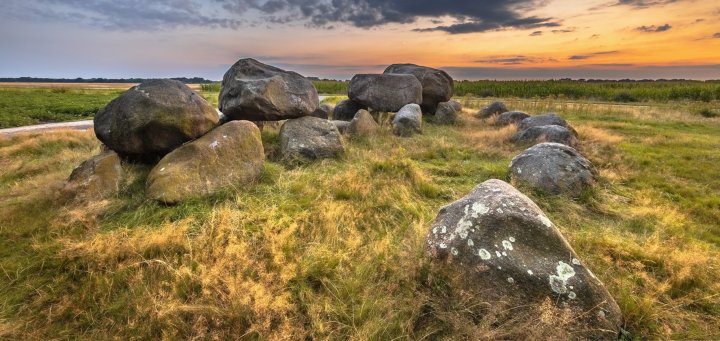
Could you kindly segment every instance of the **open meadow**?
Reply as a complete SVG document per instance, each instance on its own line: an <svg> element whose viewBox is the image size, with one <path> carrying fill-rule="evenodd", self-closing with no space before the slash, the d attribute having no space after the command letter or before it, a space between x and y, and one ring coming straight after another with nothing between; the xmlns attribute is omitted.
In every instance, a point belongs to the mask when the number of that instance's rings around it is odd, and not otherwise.
<svg viewBox="0 0 720 341"><path fill-rule="evenodd" d="M512 311L496 312L489 321L474 314L478 307L493 305L478 298L461 301L445 300L451 289L430 275L423 244L439 208L463 196L480 183L491 178L509 180L508 162L525 149L508 141L515 127L498 128L472 115L493 99L465 91L459 98L465 108L456 126L424 125L423 133L408 140L391 135L388 122L381 122L382 133L373 137L347 139L345 156L301 165L280 162L278 127L267 126L261 135L267 158L261 178L250 186L171 206L157 203L143 195L150 166L124 165L132 178L115 197L82 205L63 202L58 192L75 166L99 152L99 143L92 132L65 131L0 138L0 339L197 339L342 339L365 340L416 339L506 339L528 334L539 339L551 337L558 320L540 313L528 319L513 319ZM626 90L638 103L613 103L614 93L601 96L519 95L493 90L510 108L534 114L557 111L580 133L580 151L599 169L599 185L579 199L542 194L518 187L542 208L616 300L623 313L624 338L633 339L720 339L720 124L717 82L699 88L700 97L657 97L648 90ZM123 90L119 89L57 88L7 88L0 88L0 127L88 118ZM203 86L200 93L217 106L215 87ZM337 86L316 84L321 93L342 93Z"/></svg>

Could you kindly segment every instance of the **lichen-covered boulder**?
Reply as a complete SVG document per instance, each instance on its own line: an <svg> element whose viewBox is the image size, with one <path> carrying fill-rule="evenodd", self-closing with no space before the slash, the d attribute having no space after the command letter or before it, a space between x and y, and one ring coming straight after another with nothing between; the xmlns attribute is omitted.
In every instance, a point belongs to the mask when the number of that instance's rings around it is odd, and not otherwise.
<svg viewBox="0 0 720 341"><path fill-rule="evenodd" d="M535 126L539 126L554 125L564 127L571 131L573 134L577 135L573 128L560 116L555 113L542 114L544 115L531 116L522 120L518 125L518 131L522 131L530 128Z"/></svg>
<svg viewBox="0 0 720 341"><path fill-rule="evenodd" d="M420 104L422 101L422 86L419 80L415 76L406 74L360 74L354 76L351 80L349 84L348 96L351 100L375 111L388 112L395 112L399 110L404 106L411 103Z"/></svg>
<svg viewBox="0 0 720 341"><path fill-rule="evenodd" d="M275 121L296 118L313 114L319 106L319 99L317 91L311 81L294 72L284 70L262 63L250 58L238 60L224 75L219 96L219 109L232 120L269 121Z"/></svg>
<svg viewBox="0 0 720 341"><path fill-rule="evenodd" d="M447 102L454 108L456 112L461 112L463 107L462 108L462 104L459 101L455 100L451 100Z"/></svg>
<svg viewBox="0 0 720 341"><path fill-rule="evenodd" d="M421 132L422 124L422 112L420 106L416 104L408 104L401 108L396 114L392 122L393 129L393 133L398 136L404 137L408 137Z"/></svg>
<svg viewBox="0 0 720 341"><path fill-rule="evenodd" d="M517 143L530 143L553 142L567 145L574 148L578 143L578 139L572 131L564 127L556 125L546 125L542 126L534 126L525 130L519 131L511 137L511 141Z"/></svg>
<svg viewBox="0 0 720 341"><path fill-rule="evenodd" d="M368 109L367 107L351 100L345 100L338 102L333 111L332 119L334 120L349 121L353 119L355 115L359 110L363 110Z"/></svg>
<svg viewBox="0 0 720 341"><path fill-rule="evenodd" d="M217 111L203 98L181 82L173 80L152 80L131 88L112 101L97 113L94 119L94 131L99 140L122 157L136 161L147 162L154 162L174 149L186 142L202 136L216 126L220 119Z"/></svg>
<svg viewBox="0 0 720 341"><path fill-rule="evenodd" d="M205 196L227 188L241 188L259 177L263 169L265 155L258 126L249 121L231 121L213 130L204 136L180 147L167 155L153 168L148 176L146 186L146 192L149 197L165 203L178 203L191 198Z"/></svg>
<svg viewBox="0 0 720 341"><path fill-rule="evenodd" d="M451 103L447 102L438 103L434 118L434 122L440 124L448 124L448 125L456 123L458 114L454 107L453 107Z"/></svg>
<svg viewBox="0 0 720 341"><path fill-rule="evenodd" d="M499 115L505 112L509 111L506 105L503 102L497 101L493 102L479 111L476 115L476 117L481 118L488 118L495 115Z"/></svg>
<svg viewBox="0 0 720 341"><path fill-rule="evenodd" d="M102 153L91 158L85 161L73 170L66 182L62 190L62 196L66 199L88 200L105 198L117 194L123 181L124 173L119 155L112 151L103 151Z"/></svg>
<svg viewBox="0 0 720 341"><path fill-rule="evenodd" d="M499 115L496 119L494 125L499 126L506 126L512 124L516 125L520 122L526 118L530 117L530 115L524 112L518 111L508 111L510 112L505 112Z"/></svg>
<svg viewBox="0 0 720 341"><path fill-rule="evenodd" d="M337 157L344 153L344 143L341 135L337 127L330 121L312 117L304 117L297 119L289 120L284 123L280 131L280 140L282 157L287 160L312 160Z"/></svg>
<svg viewBox="0 0 720 341"><path fill-rule="evenodd" d="M586 266L556 227L534 202L507 183L499 180L488 180L478 186L466 196L446 206L442 207L426 238L427 251L432 261L432 271L440 276L448 278L448 283L455 292L472 292L489 304L505 304L499 310L513 309L513 314L521 316L548 299L554 303L552 309L568 312L572 319L561 326L571 338L616 340L620 332L621 314L619 308L604 286Z"/></svg>
<svg viewBox="0 0 720 341"><path fill-rule="evenodd" d="M380 129L380 127L373 117L368 111L364 110L359 110L353 119L349 124L347 128L347 134L354 136L370 136L376 134Z"/></svg>
<svg viewBox="0 0 720 341"><path fill-rule="evenodd" d="M393 64L385 69L384 74L409 74L414 76L420 81L422 88L422 98L421 109L427 113L435 113L437 105L442 102L447 102L452 98L454 91L454 83L452 78L445 71L433 68L411 64Z"/></svg>
<svg viewBox="0 0 720 341"><path fill-rule="evenodd" d="M514 158L510 164L511 178L514 183L522 183L544 192L552 194L567 194L574 197L578 197L595 183L596 172L591 163L573 148L563 144L548 142L538 144L529 148Z"/></svg>

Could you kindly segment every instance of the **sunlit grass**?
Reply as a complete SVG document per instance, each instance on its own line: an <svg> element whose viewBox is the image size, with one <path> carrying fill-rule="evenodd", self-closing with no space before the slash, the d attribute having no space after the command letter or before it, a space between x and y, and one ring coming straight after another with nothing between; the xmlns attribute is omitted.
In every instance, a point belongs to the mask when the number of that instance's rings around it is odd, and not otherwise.
<svg viewBox="0 0 720 341"><path fill-rule="evenodd" d="M425 124L423 134L409 139L394 138L387 129L377 137L346 140L347 154L342 158L301 165L285 166L270 154L260 181L252 187L170 207L147 200L142 193L147 167L126 167L133 177L116 197L89 205L58 202L56 192L73 167L99 150L92 133L67 132L0 139L0 162L6 166L0 180L0 338L164 338L360 339L427 338L501 338L536 327L531 336L550 338L562 316L544 316L542 307L494 326L486 320L478 322L468 313L483 303L481 296L451 296L442 283L429 278L423 252L424 237L439 208L467 193L477 184L490 178L508 179L508 161L522 150L507 141L514 128L498 129L471 117L484 100L465 99L460 125L450 127ZM618 302L625 317L625 327L633 338L720 339L720 307L719 230L720 156L719 119L700 116L682 106L646 107L552 101L509 100L510 107L534 114L557 110L577 128L582 142L579 149L597 166L602 176L594 193L578 200L536 194L523 188L547 213ZM266 151L272 154L278 143L276 127L262 133Z"/></svg>

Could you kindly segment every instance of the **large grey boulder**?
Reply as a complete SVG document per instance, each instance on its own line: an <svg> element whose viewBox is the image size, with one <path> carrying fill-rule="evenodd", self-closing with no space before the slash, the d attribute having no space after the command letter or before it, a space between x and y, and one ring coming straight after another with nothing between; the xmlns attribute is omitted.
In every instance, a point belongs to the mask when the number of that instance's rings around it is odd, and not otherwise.
<svg viewBox="0 0 720 341"><path fill-rule="evenodd" d="M481 118L488 118L492 116L499 115L505 112L509 111L506 105L503 102L497 101L493 102L479 111L476 115L476 117Z"/></svg>
<svg viewBox="0 0 720 341"><path fill-rule="evenodd" d="M284 159L289 160L311 160L336 157L344 154L344 143L338 128L330 121L313 117L305 117L286 121L281 128L280 133L281 153Z"/></svg>
<svg viewBox="0 0 720 341"><path fill-rule="evenodd" d="M404 137L408 137L421 132L422 124L422 111L419 105L415 104L408 104L401 108L396 114L392 123L393 129L393 133L398 136Z"/></svg>
<svg viewBox="0 0 720 341"><path fill-rule="evenodd" d="M524 112L518 111L508 111L510 112L505 112L499 115L496 119L494 124L497 126L506 126L512 124L516 125L520 122L526 118L530 117L530 115Z"/></svg>
<svg viewBox="0 0 720 341"><path fill-rule="evenodd" d="M440 124L448 124L448 125L456 123L458 115L457 112L452 104L448 102L443 102L438 104L436 109L434 118L434 122Z"/></svg>
<svg viewBox="0 0 720 341"><path fill-rule="evenodd" d="M514 315L520 317L532 314L534 308L548 301L552 302L548 309L568 313L572 318L555 327L563 329L563 333L573 339L598 339L617 340L620 331L621 315L619 307L600 281L586 266L557 228L535 203L510 185L500 180L488 180L457 201L442 207L426 238L427 251L432 261L431 271L439 277L448 279L442 283L451 287L451 292L466 292L476 295L484 302L492 302L497 311L512 309Z"/></svg>
<svg viewBox="0 0 720 341"><path fill-rule="evenodd" d="M522 131L518 131L511 139L512 142L519 143L530 143L551 142L560 143L574 148L578 144L578 140L574 133L565 127L556 125L545 125L541 126L534 126Z"/></svg>
<svg viewBox="0 0 720 341"><path fill-rule="evenodd" d="M347 128L347 134L354 136L370 136L376 134L380 129L380 127L373 117L368 111L364 110L359 110L353 119L349 124Z"/></svg>
<svg viewBox="0 0 720 341"><path fill-rule="evenodd" d="M327 104L320 104L318 108L309 116L311 116L324 119L329 119L332 114L334 110L334 106Z"/></svg>
<svg viewBox="0 0 720 341"><path fill-rule="evenodd" d="M181 82L173 80L152 80L131 88L112 101L97 113L94 119L94 130L97 137L101 142L121 156L135 161L154 162L174 149L186 142L202 136L216 126L220 119L217 111L207 101Z"/></svg>
<svg viewBox="0 0 720 341"><path fill-rule="evenodd" d="M451 100L447 102L454 108L456 112L461 112L463 107L462 108L462 104L457 100Z"/></svg>
<svg viewBox="0 0 720 341"><path fill-rule="evenodd" d="M336 120L330 120L329 122L333 124L338 130L341 134L343 134L347 133L347 131L350 125L350 121Z"/></svg>
<svg viewBox="0 0 720 341"><path fill-rule="evenodd" d="M123 181L124 173L119 156L111 150L107 150L85 161L73 170L66 182L61 192L64 199L89 200L102 199L117 194Z"/></svg>
<svg viewBox="0 0 720 341"><path fill-rule="evenodd" d="M213 130L204 136L180 147L167 155L152 169L147 178L146 189L148 197L167 203L178 203L191 198L205 196L229 188L240 188L257 179L263 170L265 156L259 129L255 124L249 121L231 121Z"/></svg>
<svg viewBox="0 0 720 341"><path fill-rule="evenodd" d="M348 96L351 100L375 111L388 112L395 112L399 110L404 106L411 103L420 104L422 101L422 86L419 80L415 76L406 74L361 74L353 76L349 84Z"/></svg>
<svg viewBox="0 0 720 341"><path fill-rule="evenodd" d="M338 102L333 111L332 119L335 120L349 121L353 119L355 115L359 110L368 109L367 106L360 104L348 99Z"/></svg>
<svg viewBox="0 0 720 341"><path fill-rule="evenodd" d="M319 105L319 99L317 91L311 81L294 72L284 70L262 63L250 58L238 60L226 73L223 79L221 91L219 95L219 109L232 120L271 121L290 119L311 115L315 112Z"/></svg>
<svg viewBox="0 0 720 341"><path fill-rule="evenodd" d="M525 130L535 126L555 125L567 128L575 134L576 134L573 128L560 116L555 113L550 113L546 114L533 116L523 119L518 125L518 131Z"/></svg>
<svg viewBox="0 0 720 341"><path fill-rule="evenodd" d="M563 144L548 142L531 147L515 157L510 164L511 178L514 183L523 183L541 191L552 194L567 194L571 196L578 197L595 183L596 172L591 163L573 148Z"/></svg>
<svg viewBox="0 0 720 341"><path fill-rule="evenodd" d="M420 81L422 88L422 100L421 107L424 113L435 113L437 105L442 102L447 102L452 98L454 91L454 83L452 78L445 71L433 68L411 64L393 64L385 69L384 74L409 74L414 76Z"/></svg>

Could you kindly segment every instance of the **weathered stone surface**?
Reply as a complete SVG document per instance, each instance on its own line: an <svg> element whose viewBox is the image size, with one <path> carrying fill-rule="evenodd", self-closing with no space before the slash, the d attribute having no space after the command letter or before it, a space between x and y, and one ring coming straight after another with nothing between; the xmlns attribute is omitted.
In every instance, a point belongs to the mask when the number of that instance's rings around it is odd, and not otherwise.
<svg viewBox="0 0 720 341"><path fill-rule="evenodd" d="M454 108L457 113L458 111L458 113L462 111L462 105L459 101L455 100L451 100L447 102Z"/></svg>
<svg viewBox="0 0 720 341"><path fill-rule="evenodd" d="M545 125L543 126L534 126L522 131L518 131L510 140L516 143L530 143L553 142L567 145L574 148L578 143L577 137L568 129L564 127L556 125Z"/></svg>
<svg viewBox="0 0 720 341"><path fill-rule="evenodd" d="M355 136L368 136L376 134L379 131L380 127L373 117L368 111L364 110L359 110L353 119L349 124L347 128L347 134Z"/></svg>
<svg viewBox="0 0 720 341"><path fill-rule="evenodd" d="M458 115L451 103L447 102L438 103L434 119L435 123L442 124L454 124L457 120Z"/></svg>
<svg viewBox="0 0 720 341"><path fill-rule="evenodd" d="M333 111L332 119L335 120L349 121L353 119L356 113L360 110L367 109L367 107L355 102L351 100L343 100L336 105Z"/></svg>
<svg viewBox="0 0 720 341"><path fill-rule="evenodd" d="M121 156L135 161L154 162L180 145L203 135L217 125L220 119L217 111L204 99L181 82L173 80L152 80L133 87L112 101L97 113L94 119L94 130L98 139Z"/></svg>
<svg viewBox="0 0 720 341"><path fill-rule="evenodd" d="M567 128L574 134L576 134L573 128L561 117L555 113L550 113L546 114L533 116L523 119L518 125L518 131L521 131L536 126L555 125Z"/></svg>
<svg viewBox="0 0 720 341"><path fill-rule="evenodd" d="M524 112L516 111L508 111L510 112L505 112L496 117L495 126L506 126L512 124L517 124L526 118L530 117L530 115Z"/></svg>
<svg viewBox="0 0 720 341"><path fill-rule="evenodd" d="M488 118L495 115L499 115L505 112L509 111L506 105L503 102L497 101L492 103L485 107L475 115L479 118Z"/></svg>
<svg viewBox="0 0 720 341"><path fill-rule="evenodd" d="M420 81L422 88L422 98L421 109L427 113L435 113L437 105L442 102L447 102L452 98L454 91L454 83L452 78L445 71L428 67L411 64L394 64L385 69L384 74L409 74L414 76ZM460 109L456 109L458 112Z"/></svg>
<svg viewBox="0 0 720 341"><path fill-rule="evenodd" d="M331 122L338 130L341 134L346 134L350 124L350 122L349 121L337 120L331 120L328 122Z"/></svg>
<svg viewBox="0 0 720 341"><path fill-rule="evenodd" d="M294 72L284 70L262 63L250 58L238 60L224 75L221 91L219 97L219 109L232 120L269 121L273 121L289 119L312 115L319 106L319 99L317 91L311 81Z"/></svg>
<svg viewBox="0 0 720 341"><path fill-rule="evenodd" d="M62 196L66 199L88 200L105 198L117 194L123 181L124 173L119 156L114 151L103 151L102 153L87 160L74 169L65 184L62 190Z"/></svg>
<svg viewBox="0 0 720 341"><path fill-rule="evenodd" d="M344 153L344 143L338 128L330 121L312 117L305 117L297 119L289 120L284 123L280 131L281 151L283 158L292 160L295 159L309 159L311 160L336 157Z"/></svg>
<svg viewBox="0 0 720 341"><path fill-rule="evenodd" d="M204 136L178 148L164 157L152 170L148 176L147 183L147 195L151 198L167 203L178 203L194 197L205 196L227 188L235 187L239 188L256 179L262 171L265 156L259 129L255 124L249 121L231 121L213 130Z"/></svg>
<svg viewBox="0 0 720 341"><path fill-rule="evenodd" d="M514 183L524 183L542 191L553 194L558 194L562 193L577 197L594 184L596 172L590 162L571 147L563 144L547 142L535 145L515 157L510 164L511 178Z"/></svg>
<svg viewBox="0 0 720 341"><path fill-rule="evenodd" d="M404 137L408 137L421 132L422 124L422 112L420 106L416 104L408 104L401 108L396 114L392 122L393 128L393 133L398 136Z"/></svg>
<svg viewBox="0 0 720 341"><path fill-rule="evenodd" d="M581 339L617 339L620 330L621 314L619 308L604 286L584 264L549 218L527 197L505 182L498 180L487 180L461 199L442 208L431 228L426 240L427 249L432 261L432 271L448 277L454 291L475 291L486 302L497 304L503 302L517 314L522 315L523 311L550 299L556 309L569 312L573 318L564 325L568 334Z"/></svg>
<svg viewBox="0 0 720 341"><path fill-rule="evenodd" d="M332 114L334 110L334 107L328 104L321 104L318 108L318 109L313 112L314 113L309 116L311 116L324 119L328 119Z"/></svg>
<svg viewBox="0 0 720 341"><path fill-rule="evenodd" d="M406 74L360 74L355 76L350 80L348 95L351 100L375 111L390 112L395 112L399 110L404 106L411 103L420 104L422 101L422 86L419 80L415 76Z"/></svg>

